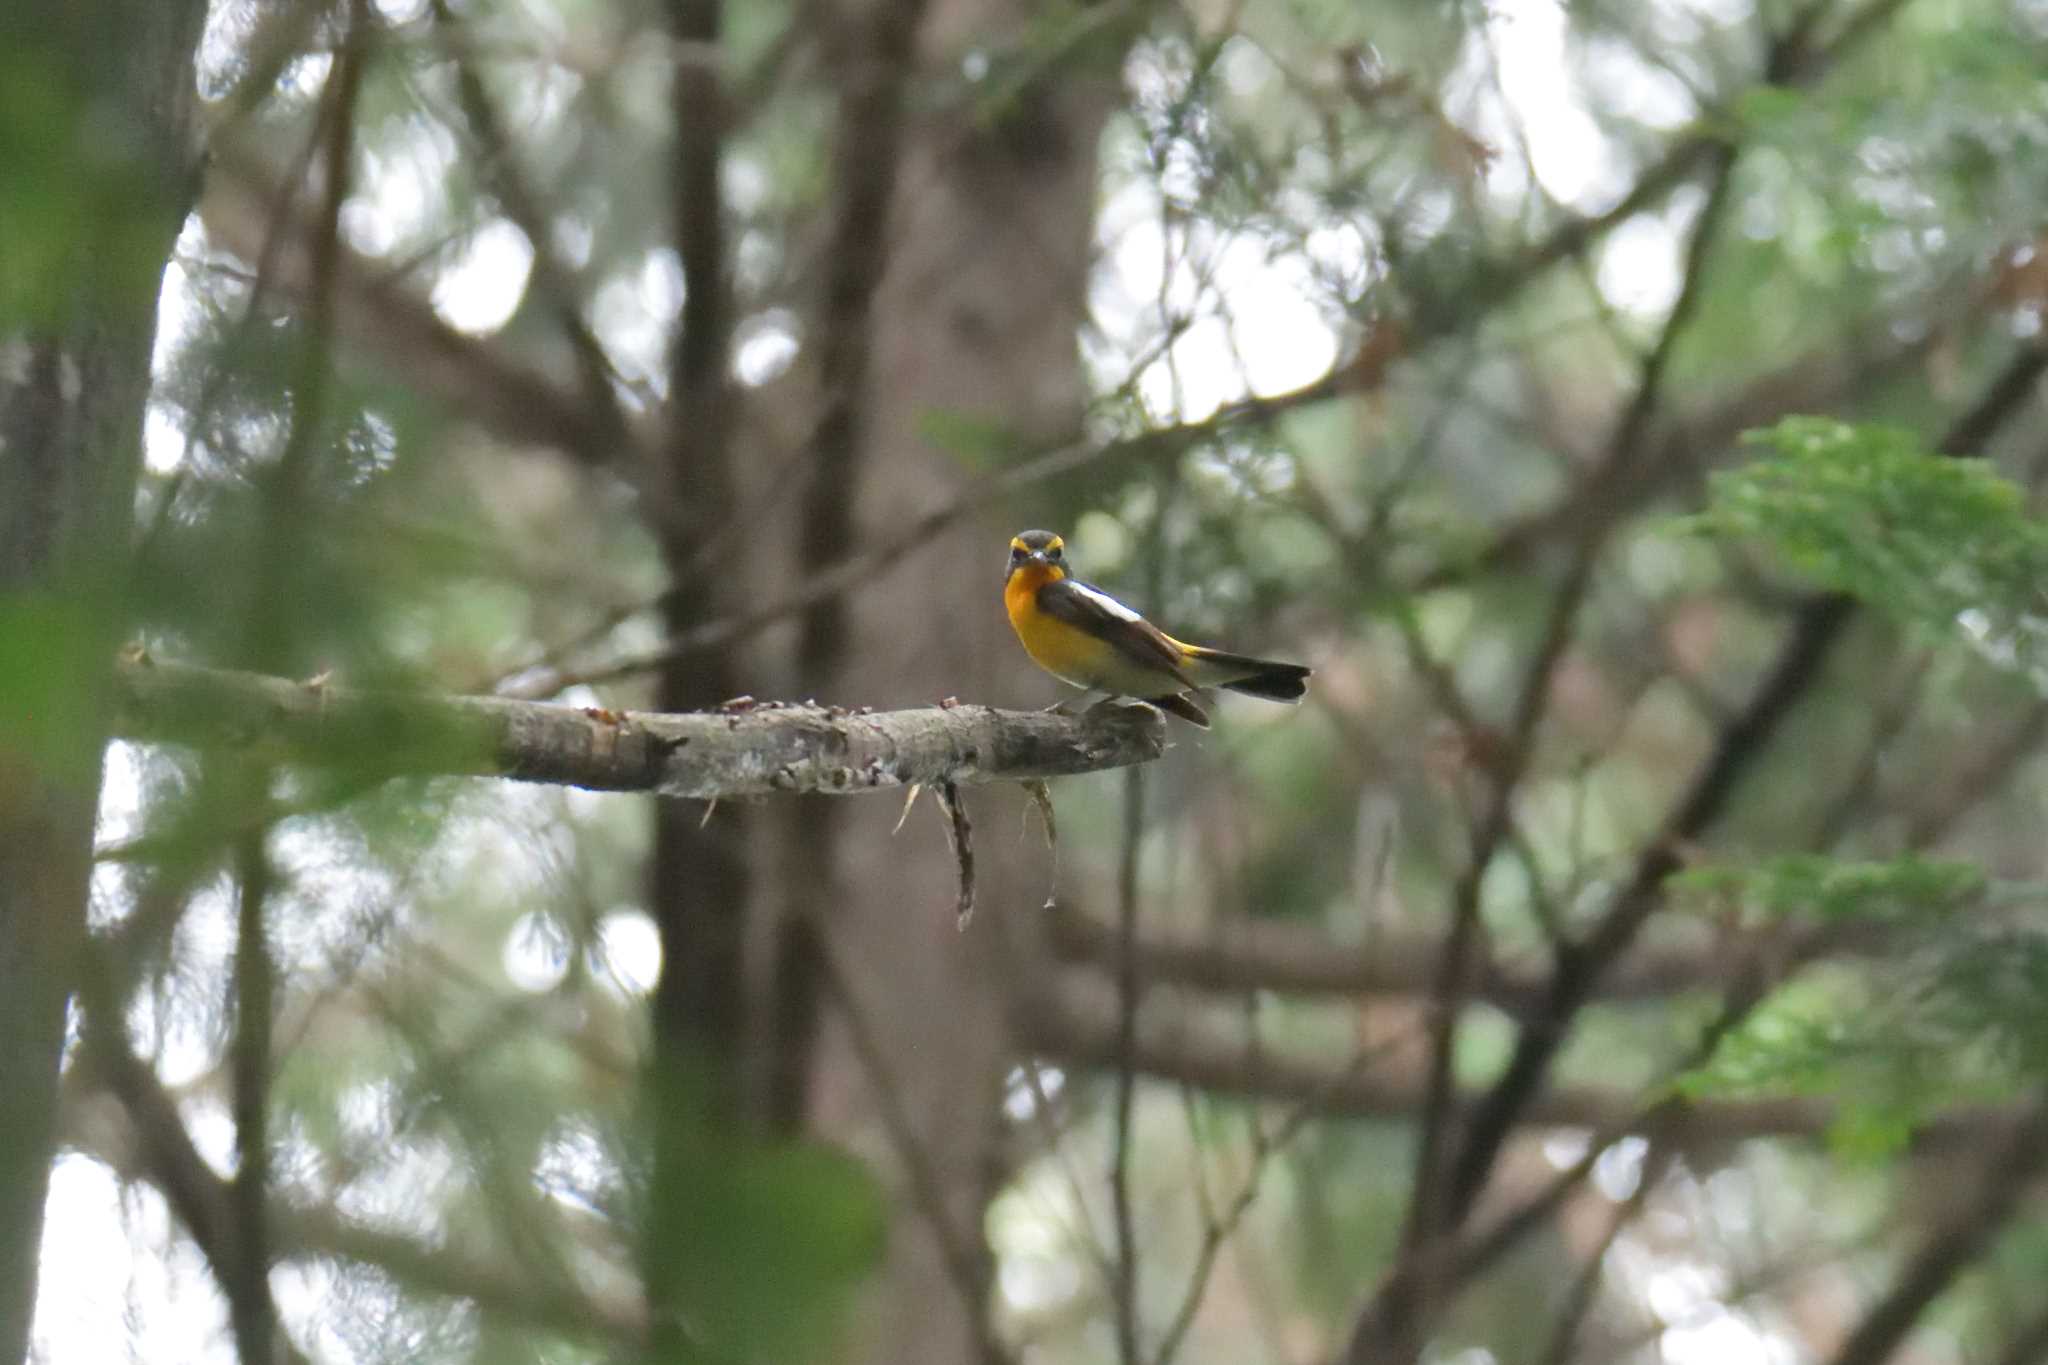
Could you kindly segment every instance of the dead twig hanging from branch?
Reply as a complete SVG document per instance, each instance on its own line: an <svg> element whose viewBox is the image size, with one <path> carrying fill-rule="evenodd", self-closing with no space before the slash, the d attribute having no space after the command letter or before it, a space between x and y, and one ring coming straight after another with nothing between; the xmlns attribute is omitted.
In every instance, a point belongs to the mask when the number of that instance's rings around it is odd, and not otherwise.
<svg viewBox="0 0 2048 1365"><path fill-rule="evenodd" d="M959 882L956 921L958 929L965 931L975 907L976 875L971 823L961 794L952 780L945 780L933 790L945 819L949 845L956 860Z"/></svg>

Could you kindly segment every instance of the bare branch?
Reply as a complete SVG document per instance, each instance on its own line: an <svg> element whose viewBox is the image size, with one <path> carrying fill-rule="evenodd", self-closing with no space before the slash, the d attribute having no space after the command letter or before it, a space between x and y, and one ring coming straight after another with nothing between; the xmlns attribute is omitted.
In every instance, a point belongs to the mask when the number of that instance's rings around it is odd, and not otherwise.
<svg viewBox="0 0 2048 1365"><path fill-rule="evenodd" d="M1963 1271L1983 1255L2023 1205L2019 1193L2048 1159L2048 1110L2037 1106L2012 1127L2003 1148L1985 1169L1969 1199L1956 1201L1951 1216L1934 1231L1903 1270L1893 1288L1872 1309L1834 1357L1834 1365L1879 1365L1890 1359L1923 1314Z"/></svg>
<svg viewBox="0 0 2048 1365"><path fill-rule="evenodd" d="M581 1338L608 1339L631 1345L643 1342L647 1331L647 1309L628 1270L618 1266L621 1284L606 1291L567 1283L537 1284L531 1276L474 1248L440 1241L429 1244L411 1236L359 1222L331 1209L303 1209L272 1205L272 1236L281 1258L337 1257L380 1269L412 1291L473 1302L511 1320L530 1323Z"/></svg>
<svg viewBox="0 0 2048 1365"><path fill-rule="evenodd" d="M1608 1257L1625 1229L1641 1216L1668 1163L1661 1148L1646 1152L1634 1191L1607 1214L1607 1225L1586 1257L1558 1315L1549 1345L1541 1359L1547 1365L1570 1365L1579 1349L1578 1337L1598 1297Z"/></svg>
<svg viewBox="0 0 2048 1365"><path fill-rule="evenodd" d="M1135 1044L1135 1069L1139 1074L1228 1095L1287 1104L1308 1104L1324 1116L1410 1119L1420 1105L1426 1079L1413 1063L1391 1052L1384 1065L1360 1067L1355 1058L1265 1044L1203 1015L1144 1021ZM1545 1088L1516 1111L1517 1127L1579 1129L1618 1134L1652 1131L1679 1153L1712 1151L1748 1138L1819 1139L1838 1116L1830 1102L1811 1098L1727 1099L1687 1103L1681 1120L1665 1127L1635 1088L1575 1085ZM1111 1071L1118 1065L1118 1028L1112 990L1077 989L1071 981L1020 1015L1024 1044L1061 1065ZM2015 1122L2011 1107L1960 1106L1930 1121L1916 1133L1912 1150L1919 1155L1971 1144Z"/></svg>
<svg viewBox="0 0 2048 1365"><path fill-rule="evenodd" d="M418 775L488 776L609 791L643 791L698 800L802 792L845 794L904 786L1044 778L1123 767L1157 758L1164 747L1164 717L1144 705L1103 705L1077 717L962 705L873 713L812 705L733 703L718 711L682 713L623 712L483 697L447 697L370 692L266 676L130 658L117 668L117 736L240 750L276 759Z"/></svg>
<svg viewBox="0 0 2048 1365"><path fill-rule="evenodd" d="M409 1236L352 1220L329 1208L299 1208L271 1202L267 1231L276 1256L287 1260L332 1257L376 1267L415 1291L470 1301L523 1322L577 1335L636 1342L644 1337L646 1313L636 1289L603 1293L567 1285L543 1286L509 1266L443 1241L430 1245ZM173 1095L146 1064L118 1045L94 1050L92 1076L67 1077L63 1136L69 1146L108 1165L124 1178L147 1180L162 1193L218 1274L222 1260L240 1255L241 1227L231 1208L228 1184L209 1167L191 1142ZM109 1093L119 1103L122 1122L111 1123L95 1101Z"/></svg>
<svg viewBox="0 0 2048 1365"><path fill-rule="evenodd" d="M575 282L555 245L550 213L527 179L503 115L478 66L459 41L471 21L457 16L446 0L437 0L430 6L441 47L455 66L457 94L470 130L480 145L477 158L486 183L513 224L525 235L533 251L532 281L574 356L581 389L594 429L608 433L607 444L618 445L627 423L612 386L616 368L585 317Z"/></svg>
<svg viewBox="0 0 2048 1365"><path fill-rule="evenodd" d="M592 465L617 460L620 470L631 474L635 463L613 445L616 436L580 393L498 342L467 336L446 324L423 296L404 286L382 263L343 247L338 251L334 268L337 334L362 357L446 403L453 410L504 440L523 445L548 444ZM311 213L285 200L284 223L275 222L272 207L281 200L269 172L228 142L215 144L201 210L210 240L248 261L258 260L273 234L281 240L274 278L280 292L304 298L312 289L311 245L317 232Z"/></svg>
<svg viewBox="0 0 2048 1365"><path fill-rule="evenodd" d="M1645 847L1632 875L1600 922L1580 941L1562 950L1544 1008L1525 1023L1507 1067L1474 1112L1457 1183L1469 1190L1482 1182L1502 1141L1519 1120L1516 1112L1539 1098L1550 1063L1569 1032L1570 1019L1591 996L1597 979L1624 953L1661 902L1663 881L1680 867L1680 850L1710 828L1725 810L1743 776L1771 746L1788 717L1819 681L1831 652L1855 616L1855 601L1837 593L1811 595L1747 705L1726 725L1658 836ZM1952 455L1974 454L2025 402L2048 364L2048 348L2029 347L2020 351L1940 443L1939 450Z"/></svg>
<svg viewBox="0 0 2048 1365"><path fill-rule="evenodd" d="M1995 1365L2038 1365L2039 1360L2048 1359L2048 1309L2033 1318L2012 1337L2005 1352L1998 1359Z"/></svg>
<svg viewBox="0 0 2048 1365"><path fill-rule="evenodd" d="M1442 947L1441 937L1418 932L1381 934L1368 944L1347 942L1314 925L1235 915L1199 929L1140 929L1135 946L1138 978L1144 988L1174 987L1244 993L1267 992L1309 995L1408 997L1426 994ZM1758 968L1771 979L1817 958L1880 951L1898 935L1887 925L1837 922L1805 930L1765 930L1729 936L1710 945L1694 941L1638 946L1598 981L1593 997L1607 1003L1629 1004L1722 987L1732 973ZM1548 974L1538 962L1483 954L1474 964L1468 998L1520 1019L1539 1011L1548 989ZM1065 960L1110 969L1116 961L1116 927L1101 917L1061 902L1048 917L1049 946Z"/></svg>
<svg viewBox="0 0 2048 1365"><path fill-rule="evenodd" d="M136 1056L122 1035L119 1011L102 998L88 1006L85 1054L86 1068L119 1102L128 1122L124 1138L89 1148L124 1174L142 1174L156 1186L203 1255L230 1308L239 1335L245 1324L261 1324L265 1335L261 1341L238 1340L238 1351L255 1350L261 1359L297 1362L303 1359L278 1330L263 1255L264 1228L245 1225L241 1203L230 1183L215 1173L196 1148L175 1101L146 1061ZM77 1146L83 1128L74 1112L69 1115L70 1140ZM85 995L102 997L101 982L87 975ZM253 1296L260 1302L244 1303L244 1296Z"/></svg>

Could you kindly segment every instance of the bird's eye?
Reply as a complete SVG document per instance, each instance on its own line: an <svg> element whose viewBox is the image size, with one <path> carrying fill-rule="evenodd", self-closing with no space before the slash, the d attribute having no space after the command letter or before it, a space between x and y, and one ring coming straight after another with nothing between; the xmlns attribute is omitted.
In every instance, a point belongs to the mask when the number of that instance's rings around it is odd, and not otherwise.
<svg viewBox="0 0 2048 1365"><path fill-rule="evenodd" d="M1014 561L1021 561L1025 556L1026 552L1022 547L1016 546L1011 547L1011 559Z"/></svg>
<svg viewBox="0 0 2048 1365"><path fill-rule="evenodd" d="M1060 559L1062 554L1062 546L1055 545L1048 548L1046 552L1049 559L1054 560Z"/></svg>

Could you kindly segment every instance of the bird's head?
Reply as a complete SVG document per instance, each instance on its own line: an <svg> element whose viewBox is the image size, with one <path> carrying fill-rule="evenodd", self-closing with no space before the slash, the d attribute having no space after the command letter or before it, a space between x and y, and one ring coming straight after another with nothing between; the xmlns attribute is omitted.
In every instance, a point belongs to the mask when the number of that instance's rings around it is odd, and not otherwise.
<svg viewBox="0 0 2048 1365"><path fill-rule="evenodd" d="M1006 581L1020 573L1026 574L1038 583L1053 581L1066 576L1066 570L1063 558L1064 546L1062 538L1054 533L1042 530L1027 530L1014 537L1010 543L1006 572Z"/></svg>

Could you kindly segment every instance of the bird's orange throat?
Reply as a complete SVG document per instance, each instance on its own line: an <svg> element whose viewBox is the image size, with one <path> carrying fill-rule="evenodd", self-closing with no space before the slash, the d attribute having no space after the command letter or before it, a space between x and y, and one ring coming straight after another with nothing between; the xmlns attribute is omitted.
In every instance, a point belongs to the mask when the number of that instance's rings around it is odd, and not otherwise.
<svg viewBox="0 0 2048 1365"><path fill-rule="evenodd" d="M1054 565L1024 564L1008 573L1003 589L1006 608L1013 622L1018 621L1023 613L1034 610L1036 595L1043 586L1066 576L1064 570Z"/></svg>

